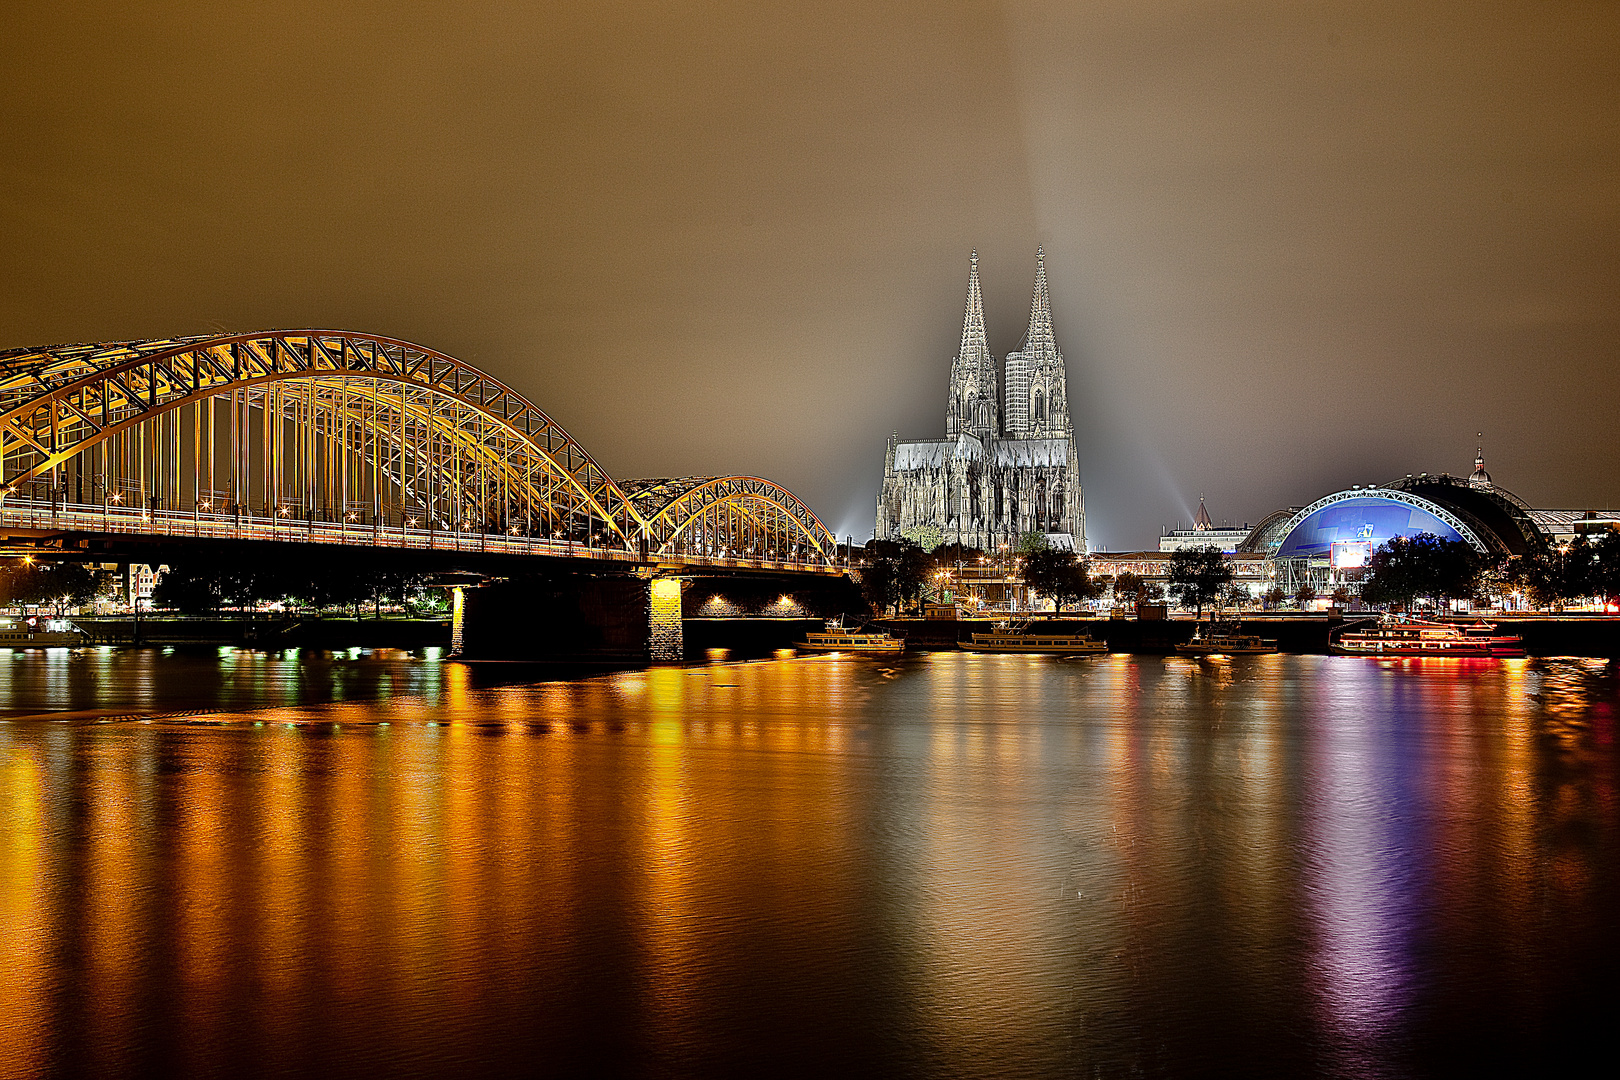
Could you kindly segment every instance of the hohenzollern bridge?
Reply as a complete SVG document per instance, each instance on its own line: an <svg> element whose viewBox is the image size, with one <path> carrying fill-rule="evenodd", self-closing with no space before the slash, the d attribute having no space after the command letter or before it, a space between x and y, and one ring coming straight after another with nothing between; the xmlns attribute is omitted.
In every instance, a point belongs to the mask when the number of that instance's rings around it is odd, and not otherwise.
<svg viewBox="0 0 1620 1080"><path fill-rule="evenodd" d="M756 566L787 570L830 570L837 564L837 541L807 505L776 483L748 476L615 481L552 419L516 391L466 363L418 345L373 335L335 331L297 330L0 351L0 523L8 529L132 533L544 554L585 559Z"/></svg>
<svg viewBox="0 0 1620 1080"><path fill-rule="evenodd" d="M318 330L291 330L0 351L0 543L85 551L128 551L141 540L265 551L261 544L341 545L421 552L420 565L469 552L502 563L644 567L644 577L714 570L798 575L843 573L836 539L804 502L777 484L751 475L616 481L549 416L516 391L468 364L419 345L369 334Z"/></svg>

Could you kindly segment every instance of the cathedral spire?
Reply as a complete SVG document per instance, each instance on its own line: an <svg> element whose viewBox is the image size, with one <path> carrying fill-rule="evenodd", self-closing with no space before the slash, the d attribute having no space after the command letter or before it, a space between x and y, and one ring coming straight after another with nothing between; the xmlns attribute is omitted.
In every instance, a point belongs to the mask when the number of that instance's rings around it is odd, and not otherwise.
<svg viewBox="0 0 1620 1080"><path fill-rule="evenodd" d="M988 347L981 289L978 274L978 257L975 249L970 255L970 274L960 347L952 367L950 396L947 419L947 435L953 438L964 431L983 439L993 436L998 397L995 361Z"/></svg>
<svg viewBox="0 0 1620 1080"><path fill-rule="evenodd" d="M1055 339L1044 257L1044 247L1037 250L1037 269L1031 304L1029 324L1020 349L1008 355L1006 370L1006 431L1014 437L1069 438L1072 434L1068 413L1064 361Z"/></svg>
<svg viewBox="0 0 1620 1080"><path fill-rule="evenodd" d="M1055 354L1057 350L1053 328L1047 280L1044 264L1044 247L1037 249L1037 269L1033 293L1029 323L1022 350L1026 353L1043 353L1048 349Z"/></svg>
<svg viewBox="0 0 1620 1080"><path fill-rule="evenodd" d="M970 269L969 286L958 361L965 364L970 357L976 362L980 355L988 355L987 335L985 328L981 288L978 273L978 253L974 249L970 255Z"/></svg>

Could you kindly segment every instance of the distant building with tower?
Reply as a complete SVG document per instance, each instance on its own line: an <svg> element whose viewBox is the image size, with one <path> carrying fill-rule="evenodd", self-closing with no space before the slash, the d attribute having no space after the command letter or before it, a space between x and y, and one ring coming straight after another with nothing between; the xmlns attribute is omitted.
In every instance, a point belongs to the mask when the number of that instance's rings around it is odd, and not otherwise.
<svg viewBox="0 0 1620 1080"><path fill-rule="evenodd" d="M1200 496L1199 506L1191 529L1178 529L1168 530L1160 537L1159 552L1171 552L1185 548L1213 546L1226 553L1234 553L1250 533L1250 525L1235 526L1225 523L1218 526L1214 524L1205 506L1204 499Z"/></svg>
<svg viewBox="0 0 1620 1080"><path fill-rule="evenodd" d="M988 550L1016 544L1023 533L1042 532L1052 545L1085 553L1085 516L1078 458L1067 399L1065 363L1054 334L1043 252L1039 249L1028 328L1020 347L1007 355L1001 371L987 341L976 251L972 254L961 342L950 373L944 440L901 441L896 431L887 442L883 483L877 504L876 537L884 539L909 537L923 543L958 542Z"/></svg>

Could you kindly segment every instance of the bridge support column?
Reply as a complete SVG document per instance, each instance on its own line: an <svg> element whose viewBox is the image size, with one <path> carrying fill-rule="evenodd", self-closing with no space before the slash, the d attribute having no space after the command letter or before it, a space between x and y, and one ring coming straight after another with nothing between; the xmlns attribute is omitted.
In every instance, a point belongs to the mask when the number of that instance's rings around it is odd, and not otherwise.
<svg viewBox="0 0 1620 1080"><path fill-rule="evenodd" d="M452 620L451 627L451 657L460 657L464 651L465 637L465 590L463 586L454 586L451 591Z"/></svg>
<svg viewBox="0 0 1620 1080"><path fill-rule="evenodd" d="M684 658L684 631L682 617L682 581L673 577L654 577L649 583L650 594L648 607L649 657L653 662L678 662Z"/></svg>

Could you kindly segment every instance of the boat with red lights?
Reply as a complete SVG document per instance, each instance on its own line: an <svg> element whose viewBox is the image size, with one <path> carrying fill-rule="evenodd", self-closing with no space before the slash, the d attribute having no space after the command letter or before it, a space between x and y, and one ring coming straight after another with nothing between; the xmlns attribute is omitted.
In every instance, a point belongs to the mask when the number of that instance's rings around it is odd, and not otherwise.
<svg viewBox="0 0 1620 1080"><path fill-rule="evenodd" d="M1522 638L1516 635L1497 633L1495 624L1480 620L1465 624L1430 621L1398 616L1385 619L1373 627L1342 629L1329 639L1329 651L1335 655L1460 657L1477 658L1514 658L1526 656Z"/></svg>

